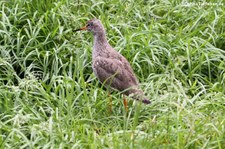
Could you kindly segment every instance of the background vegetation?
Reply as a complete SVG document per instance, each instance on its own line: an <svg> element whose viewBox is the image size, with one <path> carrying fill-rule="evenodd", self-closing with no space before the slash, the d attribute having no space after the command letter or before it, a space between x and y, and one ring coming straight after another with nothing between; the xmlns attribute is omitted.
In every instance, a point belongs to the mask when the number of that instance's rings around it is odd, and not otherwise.
<svg viewBox="0 0 225 149"><path fill-rule="evenodd" d="M155 0L112 0L108 1L62 0L0 0L0 148L7 148L221 148L225 148L225 80L225 3L221 1L210 2L204 1L199 2L168 0L159 1ZM84 32L74 33L73 30L84 25L86 21L94 17L99 18L103 23L106 29L109 42L128 59L141 83L141 87L147 96L151 98L152 104L147 106L129 99L129 111L126 115L122 102L122 97L119 92L112 93L113 103L113 112L109 113L107 93L94 76L91 67L91 53L93 42L92 34Z"/></svg>

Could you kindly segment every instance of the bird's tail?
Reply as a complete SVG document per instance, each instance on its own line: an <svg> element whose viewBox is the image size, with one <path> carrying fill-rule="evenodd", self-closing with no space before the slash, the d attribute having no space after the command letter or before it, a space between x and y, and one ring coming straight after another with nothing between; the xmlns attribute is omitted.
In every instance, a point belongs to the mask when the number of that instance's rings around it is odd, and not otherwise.
<svg viewBox="0 0 225 149"><path fill-rule="evenodd" d="M137 100L142 101L142 103L146 104L150 104L151 102L149 98L145 96L144 95L143 91L138 89L133 89L132 94L134 95L131 95L132 98Z"/></svg>
<svg viewBox="0 0 225 149"><path fill-rule="evenodd" d="M148 98L144 96L142 100L143 103L146 104L150 104L151 102L149 98L148 100Z"/></svg>

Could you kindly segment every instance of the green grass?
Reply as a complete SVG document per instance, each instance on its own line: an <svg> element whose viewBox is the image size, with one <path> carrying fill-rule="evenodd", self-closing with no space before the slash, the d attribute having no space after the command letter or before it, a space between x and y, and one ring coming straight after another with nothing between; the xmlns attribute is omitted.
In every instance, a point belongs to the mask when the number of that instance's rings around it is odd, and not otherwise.
<svg viewBox="0 0 225 149"><path fill-rule="evenodd" d="M171 0L155 1L128 1L124 0L98 1L92 0L88 1L56 0L1 0L0 5L0 148L7 148L221 148L225 148L225 44L225 5L224 1L210 2L219 5L185 5L192 2ZM113 104L113 113L109 113L108 108L109 98L104 88L96 79L91 68L91 54L93 39L91 33L83 32L76 33L72 31L84 25L86 21L94 17L99 18L103 23L107 31L107 37L112 46L126 57L131 64L140 81L141 87L149 98L151 98L152 104L147 106L129 99L129 111L126 116L121 94L117 92L112 94ZM203 0L202 4L208 2Z"/></svg>

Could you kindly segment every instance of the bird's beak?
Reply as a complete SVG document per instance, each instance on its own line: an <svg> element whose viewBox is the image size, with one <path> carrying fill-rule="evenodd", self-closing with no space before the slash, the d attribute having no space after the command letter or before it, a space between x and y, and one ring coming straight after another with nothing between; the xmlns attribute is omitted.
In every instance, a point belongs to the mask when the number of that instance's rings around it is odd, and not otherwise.
<svg viewBox="0 0 225 149"><path fill-rule="evenodd" d="M85 26L79 29L77 29L76 28L75 33L76 31L87 30L87 26Z"/></svg>

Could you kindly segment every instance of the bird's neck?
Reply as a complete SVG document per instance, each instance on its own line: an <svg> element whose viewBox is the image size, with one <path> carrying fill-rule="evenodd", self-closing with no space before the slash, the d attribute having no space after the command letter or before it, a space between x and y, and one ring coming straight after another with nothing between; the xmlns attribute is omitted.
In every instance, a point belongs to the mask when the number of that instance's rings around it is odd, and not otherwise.
<svg viewBox="0 0 225 149"><path fill-rule="evenodd" d="M92 55L92 57L93 61L96 57L100 56L103 57L107 57L111 51L111 47L106 38L106 35L104 34L97 34L99 35L94 35L94 45Z"/></svg>
<svg viewBox="0 0 225 149"><path fill-rule="evenodd" d="M101 50L106 50L106 47L110 46L106 38L106 37L105 33L97 33L99 34L95 34L94 37L94 48L103 51Z"/></svg>
<svg viewBox="0 0 225 149"><path fill-rule="evenodd" d="M99 43L97 44L102 43L108 43L106 37L105 33L98 32L100 33L95 33L94 36L94 43Z"/></svg>

